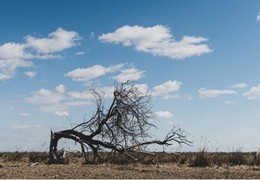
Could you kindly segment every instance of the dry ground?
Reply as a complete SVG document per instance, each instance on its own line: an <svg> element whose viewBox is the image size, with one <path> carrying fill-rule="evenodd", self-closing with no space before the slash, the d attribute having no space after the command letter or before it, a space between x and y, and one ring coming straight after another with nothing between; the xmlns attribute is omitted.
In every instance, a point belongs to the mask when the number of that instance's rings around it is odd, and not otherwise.
<svg viewBox="0 0 260 180"><path fill-rule="evenodd" d="M120 178L135 179L150 179L161 178L165 179L172 178L213 178L233 178L231 179L242 178L249 179L256 178L260 178L260 168L256 167L243 166L221 167L204 167L206 168L178 166L173 164L169 164L161 165L158 167L155 165L143 165L139 164L125 165L111 165L107 164L93 165L86 165L79 163L74 163L67 165L49 165L42 163L11 162L5 162L1 163L0 174L0 179L7 178L28 178L55 179L53 178L66 179L66 178L73 179L83 178L85 179L89 178L108 179Z"/></svg>
<svg viewBox="0 0 260 180"><path fill-rule="evenodd" d="M143 163L128 163L122 164L122 162L127 162L123 159L117 163L113 164L109 163L94 165L87 165L82 163L82 157L77 154L72 155L68 164L49 165L46 163L48 159L48 153L27 152L21 153L16 152L12 153L6 153L0 153L0 179L15 179L19 178L42 179L53 179L57 178L62 179L91 179L95 178L102 179L153 179L161 178L166 179L181 179L192 178L201 179L199 178L214 179L219 178L223 179L227 178L232 179L236 179L240 178L247 179L251 179L255 178L260 179L260 160L251 158L255 156L251 153L184 153L178 156L167 153L159 153L158 158L161 163L159 167L151 162L148 157L143 157ZM190 167L193 166L197 166L199 165L202 167Z"/></svg>

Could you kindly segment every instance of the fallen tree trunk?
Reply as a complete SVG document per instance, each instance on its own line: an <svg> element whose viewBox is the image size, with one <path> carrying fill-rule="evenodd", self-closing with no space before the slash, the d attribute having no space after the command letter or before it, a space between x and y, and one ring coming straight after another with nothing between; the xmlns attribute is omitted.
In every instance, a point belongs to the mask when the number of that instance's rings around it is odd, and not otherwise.
<svg viewBox="0 0 260 180"><path fill-rule="evenodd" d="M123 83L123 84L116 86L113 94L114 96L108 109L104 108L104 94L98 92L92 89L93 100L96 105L96 113L88 121L78 124L74 128L51 133L49 155L49 163L60 163L62 160L57 152L58 141L62 138L67 138L79 143L86 162L95 162L100 159L100 152L104 151L118 153L122 154L135 161L139 160L133 156L134 153L139 152L145 153L146 147L151 144L164 145L168 146L173 144L174 142L180 145L185 144L190 144L191 142L187 140L185 132L183 130L174 128L167 134L164 140L150 140L149 128L156 126L149 122L149 120L153 114L150 109L150 96L139 91L135 85L128 83ZM94 157L93 160L87 157L85 151L92 152Z"/></svg>
<svg viewBox="0 0 260 180"><path fill-rule="evenodd" d="M150 155L155 158L157 164L159 163L155 153L151 153L139 150L141 147L153 144L164 145L172 145L172 142L176 142L181 145L181 144L185 144L190 145L190 143L182 133L181 129L173 130L166 137L163 141L157 140L152 141L148 141L137 144L131 146L125 147L119 144L114 144L93 139L92 136L89 136L77 131L72 129L68 129L70 130L66 130L55 132L51 132L50 146L49 153L49 164L63 163L62 154L60 156L57 150L58 142L60 139L64 138L72 140L81 145L81 150L86 163L95 163L99 160L102 159L99 154L103 150L111 151L117 152L126 156L136 162L139 160L131 154L138 153L142 153ZM93 154L94 158L93 160L87 157L85 152L86 148L88 150L90 149Z"/></svg>

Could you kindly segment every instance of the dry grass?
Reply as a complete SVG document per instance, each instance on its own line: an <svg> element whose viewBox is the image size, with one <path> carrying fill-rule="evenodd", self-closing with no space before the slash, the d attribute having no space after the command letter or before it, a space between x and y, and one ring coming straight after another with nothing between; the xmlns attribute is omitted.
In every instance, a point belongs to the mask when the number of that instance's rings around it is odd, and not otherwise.
<svg viewBox="0 0 260 180"><path fill-rule="evenodd" d="M212 179L219 178L223 179L228 178L232 179L243 178L260 178L260 173L259 169L253 169L249 167L238 166L228 167L212 167L198 168L183 166L179 166L172 164L164 164L159 167L152 165L135 164L125 165L113 165L109 164L89 165L83 165L80 163L72 163L68 165L64 165L60 164L56 165L48 165L40 163L34 164L30 164L23 162L18 162L14 163L6 162L0 170L0 178L42 178L40 179L52 178L50 179L57 178L65 179L67 178L71 179L86 178L112 179L116 178L133 179L154 179L161 178L165 179L184 178L194 178L198 179L203 178Z"/></svg>
<svg viewBox="0 0 260 180"><path fill-rule="evenodd" d="M158 168L155 164L152 157L148 156L140 155L139 160L140 158L141 163L134 163L122 156L118 156L117 161L110 159L110 163L101 163L94 165L84 164L79 154L75 153L71 153L69 157L69 164L64 164L50 165L46 164L48 160L48 153L29 152L17 153L19 152L9 153L0 153L0 178L51 178L69 178L73 179L78 178L103 178L107 179L114 178L130 178L141 179L162 178L166 179L171 178L198 178L214 179L218 178L223 179L228 178L233 179L246 178L244 179L260 178L260 167L258 165L259 160L255 158L254 153L244 153L240 152L226 153L211 153L203 151L204 152L190 153L179 153L175 154L171 153L157 153L157 156L160 162L160 166Z"/></svg>

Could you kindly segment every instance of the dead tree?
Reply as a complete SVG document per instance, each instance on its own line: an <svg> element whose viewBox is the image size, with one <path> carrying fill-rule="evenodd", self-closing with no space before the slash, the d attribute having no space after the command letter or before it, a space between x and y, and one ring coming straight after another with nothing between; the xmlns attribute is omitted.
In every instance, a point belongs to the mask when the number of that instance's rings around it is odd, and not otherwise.
<svg viewBox="0 0 260 180"><path fill-rule="evenodd" d="M191 142L187 140L185 132L182 130L173 128L166 136L164 140L151 140L150 132L150 128L155 128L154 124L150 123L150 119L153 117L153 113L151 112L150 97L147 93L140 92L134 83L125 83L116 85L113 95L113 98L109 107L105 109L104 97L104 93L97 92L96 90L91 90L96 108L93 116L88 120L81 123L70 129L55 132L51 132L49 155L49 163L59 163L60 160L57 154L57 148L58 142L61 138L65 138L73 140L81 145L81 149L86 162L92 162L101 159L100 152L111 152L123 154L133 160L137 161L133 154L136 152L146 153L146 146L153 144L164 145L168 146L173 144L174 142L180 144L190 144ZM91 160L86 152L92 152L94 159Z"/></svg>

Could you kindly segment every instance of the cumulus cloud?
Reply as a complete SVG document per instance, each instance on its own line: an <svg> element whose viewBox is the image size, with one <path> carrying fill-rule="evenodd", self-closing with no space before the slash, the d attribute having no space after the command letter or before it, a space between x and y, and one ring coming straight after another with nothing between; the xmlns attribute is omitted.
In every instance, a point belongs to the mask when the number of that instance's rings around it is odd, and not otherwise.
<svg viewBox="0 0 260 180"><path fill-rule="evenodd" d="M8 42L4 44L0 45L0 81L10 79L14 77L16 73L16 68L24 68L33 66L32 59L46 59L61 58L61 56L57 53L77 45L80 38L78 34L74 31L67 31L59 27L57 30L49 34L48 38L36 38L29 35L25 37L25 42L23 43Z"/></svg>
<svg viewBox="0 0 260 180"><path fill-rule="evenodd" d="M123 64L118 64L116 65L112 65L108 67L105 67L101 65L96 65L86 68L78 68L67 73L65 76L70 78L74 81L86 82L92 80L96 78L108 74L106 73L111 73L122 68L123 66Z"/></svg>
<svg viewBox="0 0 260 180"><path fill-rule="evenodd" d="M224 95L228 95L235 94L237 93L233 90L222 90L212 89L200 88L198 92L199 92L200 99L201 98L213 98L218 97Z"/></svg>
<svg viewBox="0 0 260 180"><path fill-rule="evenodd" d="M59 93L65 93L66 87L62 84L61 84L56 87L56 91Z"/></svg>
<svg viewBox="0 0 260 180"><path fill-rule="evenodd" d="M122 72L113 78L118 82L122 82L123 83L129 81L136 81L142 78L145 71L141 71L137 69L133 68L129 68L131 69L127 69L120 71Z"/></svg>
<svg viewBox="0 0 260 180"><path fill-rule="evenodd" d="M26 99L27 103L34 104L38 106L40 111L45 112L49 112L54 114L58 116L68 116L70 115L69 111L71 108L75 108L80 107L91 105L93 101L92 100L93 96L90 91L81 91L83 92L75 91L67 91L65 85L61 84L57 86L52 90L43 88L37 91L33 92L31 96L27 98ZM103 93L104 93L104 98L109 98L113 97L114 88L113 86L109 86L107 87L98 87L94 89L98 92Z"/></svg>
<svg viewBox="0 0 260 180"><path fill-rule="evenodd" d="M7 43L6 43L0 46L0 59L5 60L22 59L29 59L33 58L33 55L28 52L26 52L26 44L22 44L11 42Z"/></svg>
<svg viewBox="0 0 260 180"><path fill-rule="evenodd" d="M53 104L60 103L64 98L65 97L61 94L55 91L53 91L46 89L43 88L33 93L33 96L28 98L27 100L29 103L36 104Z"/></svg>
<svg viewBox="0 0 260 180"><path fill-rule="evenodd" d="M95 89L99 92L105 93L104 94L104 98L113 98L114 94L115 88L114 86L104 86L106 87L100 87Z"/></svg>
<svg viewBox="0 0 260 180"><path fill-rule="evenodd" d="M23 68L28 67L34 66L32 62L20 59L1 59L1 56L0 59L0 81L10 79L14 77L16 73L16 69L18 68L25 67Z"/></svg>
<svg viewBox="0 0 260 180"><path fill-rule="evenodd" d="M130 26L126 25L119 28L113 32L104 34L98 37L99 40L106 43L112 43L121 44L127 47L134 47L135 50L150 53L156 56L163 56L168 57L172 59L182 59L193 56L199 56L205 53L209 53L214 51L208 47L205 43L209 39L203 37L185 36L179 41L175 40L170 32L170 29L166 27L161 25L157 25L150 27L134 26Z"/></svg>
<svg viewBox="0 0 260 180"><path fill-rule="evenodd" d="M246 96L249 100L253 100L256 99L260 97L260 84L251 88L250 89L250 90L242 95Z"/></svg>
<svg viewBox="0 0 260 180"><path fill-rule="evenodd" d="M23 73L31 79L35 77L36 76L36 72L34 71L27 71Z"/></svg>
<svg viewBox="0 0 260 180"><path fill-rule="evenodd" d="M63 115L67 116L70 114L66 111L68 110L70 106L80 106L88 104L87 102L81 101L80 102L82 103L79 103L78 99L75 99L68 95L67 95L66 91L66 87L62 84L60 84L53 90L45 89L43 88L37 91L32 93L32 96L27 98L26 101L29 103L33 104L38 105L40 110L44 112L51 112L59 116Z"/></svg>
<svg viewBox="0 0 260 180"><path fill-rule="evenodd" d="M69 93L68 91L68 96L69 96L76 99L90 99L92 97L91 93L90 93L86 91L81 92L75 91L70 91Z"/></svg>
<svg viewBox="0 0 260 180"><path fill-rule="evenodd" d="M238 84L234 84L234 85L230 87L235 88L246 88L247 86L247 84L245 83L236 83Z"/></svg>
<svg viewBox="0 0 260 180"><path fill-rule="evenodd" d="M135 86L138 90L140 92L144 94L148 93L148 85L146 84L135 84Z"/></svg>
<svg viewBox="0 0 260 180"><path fill-rule="evenodd" d="M155 117L165 119L169 119L173 118L173 114L171 112L167 111L157 111L155 112L154 113Z"/></svg>
<svg viewBox="0 0 260 180"><path fill-rule="evenodd" d="M159 96L166 95L172 92L175 92L179 90L182 84L181 82L174 80L175 81L170 80L160 85L155 86L151 92L149 93L153 96Z"/></svg>
<svg viewBox="0 0 260 180"><path fill-rule="evenodd" d="M67 31L61 28L58 28L57 30L53 32L48 35L48 38L36 38L29 35L25 37L26 43L26 45L30 47L35 50L37 51L35 52L46 54L50 53L59 52L72 47L75 46L80 38L78 34L74 31Z"/></svg>

